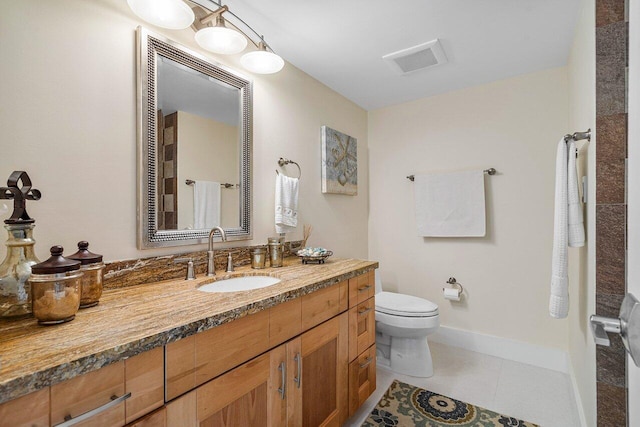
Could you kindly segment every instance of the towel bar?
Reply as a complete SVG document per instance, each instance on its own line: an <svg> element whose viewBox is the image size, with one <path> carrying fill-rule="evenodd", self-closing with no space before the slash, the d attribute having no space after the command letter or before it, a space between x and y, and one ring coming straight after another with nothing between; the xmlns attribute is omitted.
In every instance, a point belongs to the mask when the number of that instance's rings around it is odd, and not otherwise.
<svg viewBox="0 0 640 427"><path fill-rule="evenodd" d="M483 170L484 173L490 175L495 175L497 172L495 168L491 168ZM406 177L406 178L413 182L415 179L415 175L410 175Z"/></svg>
<svg viewBox="0 0 640 427"><path fill-rule="evenodd" d="M233 188L238 188L239 186L239 184L224 183L221 183L220 186L226 189ZM195 183L195 181L190 179L186 179L185 182L186 185L194 185Z"/></svg>
<svg viewBox="0 0 640 427"><path fill-rule="evenodd" d="M299 173L298 179L302 178L301 177L301 169L298 163L292 160L291 160L284 158L281 157L278 161L278 165L281 167L282 167L288 164L294 164L298 167ZM279 174L278 170L276 170L276 174Z"/></svg>

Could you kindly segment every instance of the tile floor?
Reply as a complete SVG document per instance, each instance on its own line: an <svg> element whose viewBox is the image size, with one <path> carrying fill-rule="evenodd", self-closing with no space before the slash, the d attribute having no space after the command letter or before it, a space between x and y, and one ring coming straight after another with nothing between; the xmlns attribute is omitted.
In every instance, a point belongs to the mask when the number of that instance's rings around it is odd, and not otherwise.
<svg viewBox="0 0 640 427"><path fill-rule="evenodd" d="M425 379L396 374L383 368L377 368L377 387L374 393L351 419L347 420L346 427L359 427L377 403L394 379L498 412L538 424L543 427L579 427L580 423L569 376L558 372L437 343L430 343L434 366L434 375L430 378Z"/></svg>

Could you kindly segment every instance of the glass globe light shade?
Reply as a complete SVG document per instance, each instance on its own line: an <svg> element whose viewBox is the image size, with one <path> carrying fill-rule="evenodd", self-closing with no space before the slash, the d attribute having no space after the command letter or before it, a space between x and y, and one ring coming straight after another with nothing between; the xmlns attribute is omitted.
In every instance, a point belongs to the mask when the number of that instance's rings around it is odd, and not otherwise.
<svg viewBox="0 0 640 427"><path fill-rule="evenodd" d="M241 57L240 61L243 67L254 73L261 74L270 74L278 72L284 67L284 60L279 56L271 52L264 50L259 50L246 53Z"/></svg>
<svg viewBox="0 0 640 427"><path fill-rule="evenodd" d="M194 20L195 16L191 8L181 0L126 0L129 6L135 14L143 20L154 25L164 28L171 29L184 29L190 26Z"/></svg>
<svg viewBox="0 0 640 427"><path fill-rule="evenodd" d="M213 27L207 27L200 30L195 34L195 39L199 46L206 50L220 54L233 54L238 53L245 49L247 44L246 38L238 32L232 29L222 26L217 26Z"/></svg>

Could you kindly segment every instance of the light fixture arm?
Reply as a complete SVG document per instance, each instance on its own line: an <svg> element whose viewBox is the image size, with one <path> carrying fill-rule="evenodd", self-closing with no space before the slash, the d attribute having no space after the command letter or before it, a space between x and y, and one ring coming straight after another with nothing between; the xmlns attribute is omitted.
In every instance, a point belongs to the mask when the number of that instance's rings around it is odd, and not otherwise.
<svg viewBox="0 0 640 427"><path fill-rule="evenodd" d="M261 50L266 50L267 49L273 53L276 52L264 41L264 37L254 30L251 26L231 11L229 10L228 6L222 4L222 3L215 0L191 0L192 2L197 4L207 11L210 11L210 7L206 5L208 3L216 5L217 9L200 19L200 25L205 26L215 20L219 16L225 13L232 15L236 20L240 22L261 40L257 43L244 31L236 25L231 22L228 23L241 33L257 48Z"/></svg>

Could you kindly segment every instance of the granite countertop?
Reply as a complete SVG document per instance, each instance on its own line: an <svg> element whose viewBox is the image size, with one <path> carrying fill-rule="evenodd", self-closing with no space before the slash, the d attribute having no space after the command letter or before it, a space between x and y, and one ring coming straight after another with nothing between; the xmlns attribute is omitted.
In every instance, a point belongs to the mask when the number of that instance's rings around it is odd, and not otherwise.
<svg viewBox="0 0 640 427"><path fill-rule="evenodd" d="M328 259L325 264L303 265L298 258L287 258L284 267L257 270L242 266L233 273L218 272L216 277L199 277L195 280L170 280L105 291L98 306L80 310L73 321L55 326L40 326L34 318L10 321L0 321L0 403L96 369L244 316L301 296L377 268L378 262L349 259ZM282 282L269 287L249 291L229 293L210 293L197 291L196 287L214 280L243 275L268 275L280 278Z"/></svg>

